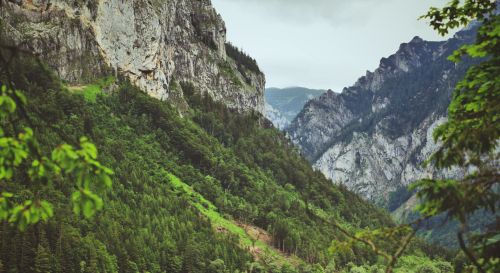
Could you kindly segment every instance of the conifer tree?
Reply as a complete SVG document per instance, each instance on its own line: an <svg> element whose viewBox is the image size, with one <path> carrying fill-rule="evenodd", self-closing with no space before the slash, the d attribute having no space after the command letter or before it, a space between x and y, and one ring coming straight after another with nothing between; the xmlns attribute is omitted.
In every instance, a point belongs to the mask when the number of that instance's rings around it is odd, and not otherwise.
<svg viewBox="0 0 500 273"><path fill-rule="evenodd" d="M33 267L36 255L36 251L35 242L36 241L35 236L33 229L30 229L23 234L21 244L21 249L19 265L20 272L27 273L34 273L34 267Z"/></svg>
<svg viewBox="0 0 500 273"><path fill-rule="evenodd" d="M39 244L36 251L36 255L34 265L34 271L37 273L52 273L51 268L51 263L50 265L51 260L51 256L48 250L41 244Z"/></svg>

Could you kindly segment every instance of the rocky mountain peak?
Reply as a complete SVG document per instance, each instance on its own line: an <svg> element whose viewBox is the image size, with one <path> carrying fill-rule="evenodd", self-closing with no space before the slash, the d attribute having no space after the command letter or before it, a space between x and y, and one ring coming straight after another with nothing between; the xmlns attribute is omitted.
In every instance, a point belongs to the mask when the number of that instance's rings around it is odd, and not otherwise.
<svg viewBox="0 0 500 273"><path fill-rule="evenodd" d="M425 41L421 38L422 37L416 36L409 42L412 43L422 43Z"/></svg>
<svg viewBox="0 0 500 273"><path fill-rule="evenodd" d="M396 53L381 60L378 68L362 77L352 86L345 88L341 93L327 92L320 97L307 103L302 111L287 129L287 133L300 146L303 153L313 164L335 183L342 183L367 198L383 203L387 201L389 194L426 175L441 175L433 170L422 168L421 164L437 147L432 138L432 132L435 127L445 121L447 108L454 87L464 74L470 64L470 59L457 66L446 58L461 45L473 40L475 34L474 27L460 32L453 39L437 42L425 41L418 36L401 45Z"/></svg>

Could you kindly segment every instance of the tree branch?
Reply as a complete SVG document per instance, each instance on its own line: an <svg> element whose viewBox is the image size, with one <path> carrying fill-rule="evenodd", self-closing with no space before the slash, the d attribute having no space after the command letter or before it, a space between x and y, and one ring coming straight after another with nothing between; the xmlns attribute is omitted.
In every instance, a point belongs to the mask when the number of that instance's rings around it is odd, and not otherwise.
<svg viewBox="0 0 500 273"><path fill-rule="evenodd" d="M459 243L460 246L462 250L466 255L469 259L477 268L480 273L486 273L486 272L479 263L474 255L467 247L464 240L463 235L465 231L465 224L463 223L461 223L459 231L457 232L457 236Z"/></svg>

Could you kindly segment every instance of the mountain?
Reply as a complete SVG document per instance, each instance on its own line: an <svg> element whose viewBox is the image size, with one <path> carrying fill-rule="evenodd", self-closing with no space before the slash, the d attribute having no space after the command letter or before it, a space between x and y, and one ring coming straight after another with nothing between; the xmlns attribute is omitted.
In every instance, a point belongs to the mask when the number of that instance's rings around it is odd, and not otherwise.
<svg viewBox="0 0 500 273"><path fill-rule="evenodd" d="M475 37L475 25L459 32L452 38L446 41L432 42L416 37L409 42L402 44L395 54L381 60L378 68L362 77L352 86L344 89L341 93L328 92L318 98L308 102L286 131L301 148L302 153L310 160L315 167L336 183L345 185L350 189L383 206L391 206L395 209L410 197L412 193L405 193L406 186L417 179L430 176L456 176L461 174L454 170L450 170L445 173L436 171L431 168L424 168L421 163L438 148L432 137L433 129L446 120L447 109L454 86L464 75L471 63L469 59L457 65L446 58L463 44L472 42Z"/></svg>
<svg viewBox="0 0 500 273"><path fill-rule="evenodd" d="M207 93L213 98L241 111L254 110L264 112L264 100L263 96L265 79L254 60L243 54L226 42L226 27L222 19L212 6L210 0L135 1L131 0L123 1L114 0L108 1L78 1L40 0L42 1L2 1L1 16L5 23L6 36L26 49L39 55L64 81L75 84L85 82L90 82L106 75L120 75L151 96L163 100L168 100L182 107L186 104L179 87L178 82L190 81L200 93Z"/></svg>
<svg viewBox="0 0 500 273"><path fill-rule="evenodd" d="M282 130L283 129L290 124L290 120L283 116L282 112L276 109L268 103L266 101L265 108L265 115L268 120L272 122L273 125L277 128Z"/></svg>
<svg viewBox="0 0 500 273"><path fill-rule="evenodd" d="M97 147L87 159L98 156L99 163L113 170L113 188L103 195L104 209L91 219L75 214L70 201L74 193L91 195L76 184L72 174L46 171L54 175L53 180L32 179L35 174L25 170L31 166L25 161L12 175L12 179L2 179L2 191L13 191L16 204L32 197L51 202L54 216L20 231L2 217L0 228L0 272L23 273L49 272L58 273L133 273L137 272L170 273L288 272L292 273L323 272L325 267L342 270L356 267L381 268L378 257L364 245L355 245L341 253L331 253L332 242L346 240L345 236L331 225L331 220L352 232L394 225L389 215L343 187L334 185L302 158L290 141L262 116L264 105L263 89L265 80L255 60L226 42L224 23L208 0L144 1L140 0L10 1L0 0L1 67L2 99L8 94L2 85L6 84L24 94L18 110L0 122L2 139L17 135L18 130L31 126L36 141L31 142L48 161L51 151L65 143L78 148L80 137L85 136ZM431 265L444 263L451 268L449 252L415 241L404 258L409 261L420 260ZM3 194L1 212L10 205ZM412 266L404 263L397 266L403 270ZM93 189L96 181L84 180Z"/></svg>
<svg viewBox="0 0 500 273"><path fill-rule="evenodd" d="M266 117L273 122L274 125L278 128L283 129L291 123L291 122L303 108L306 102L323 94L326 90L317 90L298 87L291 87L282 89L276 88L265 88L266 113Z"/></svg>
<svg viewBox="0 0 500 273"><path fill-rule="evenodd" d="M332 224L355 234L371 229L395 226L388 214L342 186L334 185L303 158L285 135L273 127L262 114L264 77L255 60L226 42L224 23L208 0L145 0L10 1L0 0L0 65L3 106L0 135L4 143L27 127L33 128L33 140L23 133L19 136L30 141L26 146L40 147L35 154L21 155L14 172L3 175L0 235L0 272L21 273L51 272L56 273L140 273L234 273L238 272L301 273L380 271L383 266L381 259L366 245L356 244L337 252L331 252L333 244L347 241L346 235ZM70 202L83 194L99 201L99 197L74 182L83 172L63 172L55 166L33 172L34 168L59 155L49 153L54 149L72 150L69 146L86 149L84 165L103 165L113 170L112 188L102 195L103 209L92 218L83 218ZM396 266L397 272L420 272L422 267L451 269L452 253L415 239ZM15 193L11 201L21 205L22 222L29 217L26 200L35 198L34 206L48 206L36 198L50 202L54 216L20 231L12 219L5 221L5 208L11 205L5 190ZM18 111L9 113L8 94L4 84L16 89ZM85 180L84 184L94 190L97 178ZM79 144L83 135L98 147L90 145ZM68 163L83 153L68 153ZM384 249L389 242L375 238ZM11 160L2 153L2 163ZM39 179L45 172L50 174L47 179ZM83 214L89 210L85 204Z"/></svg>

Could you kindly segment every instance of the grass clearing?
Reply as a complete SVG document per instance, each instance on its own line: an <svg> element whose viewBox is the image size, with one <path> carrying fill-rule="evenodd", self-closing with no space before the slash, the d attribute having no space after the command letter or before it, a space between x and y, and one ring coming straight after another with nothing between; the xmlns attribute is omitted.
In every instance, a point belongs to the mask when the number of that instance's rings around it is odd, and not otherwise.
<svg viewBox="0 0 500 273"><path fill-rule="evenodd" d="M200 194L195 191L192 187L186 184L174 175L169 173L168 176L171 183L178 192L182 192L190 197L191 204L195 207L205 216L209 219L214 227L229 232L238 236L242 247L249 249L256 258L268 261L271 260L280 264L291 264L296 265L302 262L298 257L285 255L279 251L260 240L256 240L249 235L244 229L233 221L225 218L217 211L217 207L207 200ZM259 249L259 251L255 251L253 250Z"/></svg>
<svg viewBox="0 0 500 273"><path fill-rule="evenodd" d="M68 90L73 93L82 95L87 102L95 103L98 95L102 95L103 93L103 89L108 87L115 82L115 78L111 76L99 79L94 83L85 85L77 85L67 86Z"/></svg>

